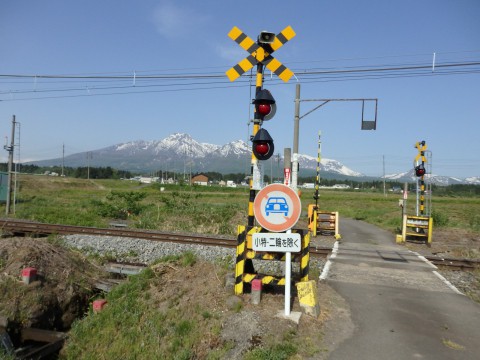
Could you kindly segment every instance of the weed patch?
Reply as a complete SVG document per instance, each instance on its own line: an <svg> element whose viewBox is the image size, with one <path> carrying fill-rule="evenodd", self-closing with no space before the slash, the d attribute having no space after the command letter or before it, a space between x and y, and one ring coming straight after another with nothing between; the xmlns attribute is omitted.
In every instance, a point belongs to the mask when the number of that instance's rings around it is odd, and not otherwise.
<svg viewBox="0 0 480 360"><path fill-rule="evenodd" d="M218 316L214 301L204 299L206 295L200 296L191 293L190 286L186 278L184 285L176 279L196 275L203 265L198 265L192 253L186 253L180 256L161 259L138 275L129 277L127 282L116 287L106 296L108 304L102 312L94 314L91 310L85 318L76 322L72 328L70 336L61 354L62 359L124 358L139 359L153 359L160 358L179 359L204 358L215 343L215 354L224 354L222 344L214 330L221 328L221 321ZM202 306L196 302L201 300Z"/></svg>
<svg viewBox="0 0 480 360"><path fill-rule="evenodd" d="M244 360L269 360L273 359L284 360L289 359L293 355L297 353L297 349L294 345L289 343L283 344L277 344L267 348L256 348L250 351L245 355Z"/></svg>

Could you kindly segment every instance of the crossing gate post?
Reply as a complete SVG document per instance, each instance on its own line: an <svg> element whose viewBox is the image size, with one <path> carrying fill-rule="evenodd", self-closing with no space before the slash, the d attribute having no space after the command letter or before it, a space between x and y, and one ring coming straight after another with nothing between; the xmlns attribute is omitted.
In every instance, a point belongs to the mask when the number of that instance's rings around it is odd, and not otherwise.
<svg viewBox="0 0 480 360"><path fill-rule="evenodd" d="M238 225L237 230L237 242L236 253L235 276L235 282L234 289L235 295L239 295L243 294L243 276L245 265L246 236L245 226Z"/></svg>
<svg viewBox="0 0 480 360"><path fill-rule="evenodd" d="M302 247L301 251L300 268L300 282L304 282L309 280L308 276L309 272L309 254L310 238L310 234L309 232L305 233L302 232Z"/></svg>
<svg viewBox="0 0 480 360"><path fill-rule="evenodd" d="M402 239L404 243L408 237L416 237L425 239L428 246L431 246L433 227L433 221L432 217L428 216L415 216L405 215L403 219L402 230Z"/></svg>
<svg viewBox="0 0 480 360"><path fill-rule="evenodd" d="M339 233L339 212L333 212L321 211L317 210L317 227L316 232L319 233L326 232L333 233L335 239L340 239L341 237Z"/></svg>
<svg viewBox="0 0 480 360"><path fill-rule="evenodd" d="M314 204L309 204L308 207L308 228L311 233L312 231L314 238L317 234L317 206Z"/></svg>
<svg viewBox="0 0 480 360"><path fill-rule="evenodd" d="M250 54L236 65L228 70L226 74L230 81L234 81L243 74L257 65L256 82L256 94L254 104L266 90L262 89L263 83L263 72L265 67L274 73L282 80L287 83L294 73L271 55L297 34L288 26L278 34L262 31L257 40L253 40L237 27L233 27L227 35ZM257 254L252 248L252 234L263 231L261 227L254 226L255 222L254 205L256 192L264 181L254 181L260 174L258 161L268 159L266 154L263 159L257 157L258 152L252 150L250 189L247 226L238 226L235 271L235 295L243 294L244 289L243 283L249 283L258 276L254 270L252 260L260 258L265 259L278 259L278 254L268 254L270 253ZM262 117L260 106L254 113L252 143L260 131L263 120L270 120L265 113ZM263 284L274 283L278 285L285 285L285 278L277 279L271 276L265 276L261 279ZM308 266L309 260L308 255L300 257L303 259L301 267L307 274L301 276L308 279ZM306 240L309 245L309 236L304 234L301 238L302 245ZM297 237L295 250L298 251L298 237ZM270 102L275 103L272 96ZM301 247L302 254L305 248ZM272 144L273 151L273 140L270 139ZM306 248L308 253L308 244Z"/></svg>
<svg viewBox="0 0 480 360"><path fill-rule="evenodd" d="M235 288L234 286L235 295L242 295L244 292L244 284L250 284L255 279L261 279L262 285L285 286L286 282L285 277L279 277L268 274L259 274L254 270L248 269L245 265L246 261L258 260L269 261L286 261L286 253L260 252L252 249L252 234L264 231L261 227L253 227L250 231L246 232L246 227L238 225L238 232L236 254L235 277ZM301 237L301 252L293 255L292 260L299 263L299 282L309 281L309 259L310 233L300 229L292 229L292 233L300 233Z"/></svg>

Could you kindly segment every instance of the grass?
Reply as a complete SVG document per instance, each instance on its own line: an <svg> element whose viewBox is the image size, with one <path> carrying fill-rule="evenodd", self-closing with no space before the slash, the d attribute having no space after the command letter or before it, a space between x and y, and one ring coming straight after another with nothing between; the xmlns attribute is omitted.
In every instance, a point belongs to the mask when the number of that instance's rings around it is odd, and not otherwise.
<svg viewBox="0 0 480 360"><path fill-rule="evenodd" d="M118 219L101 215L100 203L112 205L111 193L127 194L144 193L146 198L137 201L141 210L138 215L128 215L127 220L131 227L202 233L235 235L237 224L245 224L247 220L249 191L245 188L234 188L179 185L146 185L136 182L121 180L91 180L63 178L32 175L19 175L18 202L15 206L15 217L43 222L85 226L108 227L110 222ZM402 195L389 193L385 197L382 192L321 190L318 203L321 210L339 212L340 216L366 221L389 231L396 232L401 228L401 209L397 204ZM432 215L435 227L467 230L477 234L480 233L480 198L476 197L432 197ZM301 219L305 220L308 203L314 203L313 196L314 190L303 189L301 196L303 210ZM407 204L407 212L415 215L415 197L410 195Z"/></svg>
<svg viewBox="0 0 480 360"><path fill-rule="evenodd" d="M273 346L265 348L257 348L248 352L243 359L247 360L273 360L271 359L280 360L286 360L297 353L297 347L290 343L280 343L282 344L277 344Z"/></svg>
<svg viewBox="0 0 480 360"><path fill-rule="evenodd" d="M120 214L126 214L120 210L125 203L139 211L130 211L126 219L132 227L150 229L235 235L236 227L231 220L241 217L248 205L248 193L243 189L208 188L208 193L203 187L167 185L163 186L165 190L161 192L158 184L144 185L136 182L117 180L94 180L59 178L30 175L19 175L19 185L17 196L18 202L15 206L15 213L14 217L42 222L85 226L108 227L111 221L124 218L115 216L115 209ZM131 197L136 194L145 194L145 197L139 196L137 201Z"/></svg>
<svg viewBox="0 0 480 360"><path fill-rule="evenodd" d="M108 303L104 310L98 313L89 312L85 318L74 323L65 346L59 359L154 359L159 358L159 354L166 359L188 359L195 358L196 350L207 337L217 337L221 326L220 317L216 315L214 310L203 309L199 306L195 306L179 311L178 302L184 294L176 294L176 299L170 299L164 304L159 304L154 289L163 286L162 275L155 272L152 268L148 268L138 275L129 277L127 282L116 287L106 296ZM183 255L161 259L157 263L165 263L177 267L191 267L196 261L192 252ZM208 359L220 359L228 349L228 345L212 349Z"/></svg>
<svg viewBox="0 0 480 360"><path fill-rule="evenodd" d="M445 346L454 350L460 350L460 351L465 349L465 347L459 344L455 343L455 342L448 339L442 339L442 342Z"/></svg>
<svg viewBox="0 0 480 360"><path fill-rule="evenodd" d="M163 265L169 268L191 268L197 261L190 252L182 255L170 256L158 260L156 264L137 275L129 277L127 282L116 287L105 296L109 304L100 312L95 314L90 310L83 319L75 321L59 359L165 359L186 359L199 358L212 360L224 359L235 344L221 339L221 331L230 315L221 308L206 303L200 299L199 303L186 306L185 299L191 300L192 294L177 290L176 294L162 298L155 289L165 287L169 280L163 278L163 271L156 272L156 265ZM289 359L293 356L312 356L320 351L317 344L310 338L290 327L285 332L278 327L272 336L267 334L257 347L253 347L244 354L244 359ZM239 302L238 308L230 309L231 313L242 312L243 303ZM221 267L217 264L217 270L221 272Z"/></svg>
<svg viewBox="0 0 480 360"><path fill-rule="evenodd" d="M7 354L5 350L4 350L2 346L0 349L0 359L5 360L15 360L18 358L15 355L11 354Z"/></svg>
<svg viewBox="0 0 480 360"><path fill-rule="evenodd" d="M395 232L401 228L401 218L402 210L397 204L402 195L389 193L385 196L379 192L345 191L324 190L320 192L319 206L322 211L338 211L341 217L347 217L368 222L390 231ZM434 229L437 227L455 229L462 229L480 234L480 197L432 197L432 217L434 221ZM313 203L313 190L302 191L302 204ZM415 216L415 197L411 195L407 201L407 213Z"/></svg>

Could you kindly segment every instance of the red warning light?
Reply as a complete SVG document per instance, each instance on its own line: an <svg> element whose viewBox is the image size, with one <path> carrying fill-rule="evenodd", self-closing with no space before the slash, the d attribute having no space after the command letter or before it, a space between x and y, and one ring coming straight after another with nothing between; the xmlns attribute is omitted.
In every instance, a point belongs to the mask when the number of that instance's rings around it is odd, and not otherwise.
<svg viewBox="0 0 480 360"><path fill-rule="evenodd" d="M266 129L261 128L257 133L252 140L253 145L252 148L253 153L258 160L268 160L272 156L274 151L274 147L273 140L270 135Z"/></svg>
<svg viewBox="0 0 480 360"><path fill-rule="evenodd" d="M255 152L260 155L263 156L264 156L269 152L270 148L269 144L266 142L262 142L260 143L256 143L255 146Z"/></svg>
<svg viewBox="0 0 480 360"><path fill-rule="evenodd" d="M267 103L259 103L261 104L257 104L257 110L262 117L266 116L266 115L270 114L271 110L271 104Z"/></svg>
<svg viewBox="0 0 480 360"><path fill-rule="evenodd" d="M426 171L424 166L422 165L424 164L421 164L415 167L415 174L417 177L421 177L425 175Z"/></svg>

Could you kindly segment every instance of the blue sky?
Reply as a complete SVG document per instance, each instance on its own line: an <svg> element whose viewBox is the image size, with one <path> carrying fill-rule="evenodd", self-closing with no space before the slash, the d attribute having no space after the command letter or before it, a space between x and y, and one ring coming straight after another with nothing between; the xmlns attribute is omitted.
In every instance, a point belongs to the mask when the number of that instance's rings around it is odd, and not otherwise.
<svg viewBox="0 0 480 360"><path fill-rule="evenodd" d="M480 62L480 0L330 1L199 1L129 0L35 1L1 0L0 7L0 134L10 137L12 114L20 124L17 142L21 161L61 157L63 143L66 155L135 140L160 140L175 132L186 132L199 142L223 144L240 139L246 140L251 132L250 126L252 89L247 76L230 83L224 73L248 54L226 35L234 25L254 39L263 30L277 33L290 24L297 35L272 55L297 74L286 84L266 71L264 85L275 97L278 109L275 117L263 125L275 140L276 153L283 153L283 148L293 146L293 130L295 83L301 83L301 99L379 98L377 131L361 131L361 103L332 102L300 120L299 153L317 155L318 131L322 131L322 157L339 160L349 167L368 175L382 175L384 157L386 174L409 171L417 153L415 142L425 140L433 156L432 173L461 177L480 176L480 66L470 64ZM301 102L301 115L315 107L315 103ZM170 79L141 79L146 75L169 75ZM397 68L374 73L357 70ZM6 161L8 153L2 150L0 160ZM105 76L126 76L122 79L105 79ZM71 75L92 77L72 80ZM372 109L367 108L366 117L373 117ZM2 75L29 75L23 78ZM51 80L43 75L55 75Z"/></svg>

